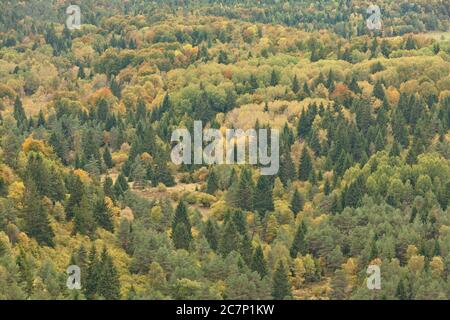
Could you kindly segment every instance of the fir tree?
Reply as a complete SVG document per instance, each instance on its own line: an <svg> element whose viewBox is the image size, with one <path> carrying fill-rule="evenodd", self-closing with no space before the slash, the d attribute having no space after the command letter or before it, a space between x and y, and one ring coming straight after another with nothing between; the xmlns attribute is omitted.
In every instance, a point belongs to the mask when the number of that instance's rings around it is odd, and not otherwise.
<svg viewBox="0 0 450 320"><path fill-rule="evenodd" d="M264 257L263 251L261 246L259 245L255 250L253 254L251 266L251 269L259 274L261 278L265 277L268 273L267 263Z"/></svg>
<svg viewBox="0 0 450 320"><path fill-rule="evenodd" d="M205 237L207 240L210 246L210 248L214 250L215 252L218 248L218 236L217 227L216 223L210 220L208 220L205 227Z"/></svg>
<svg viewBox="0 0 450 320"><path fill-rule="evenodd" d="M299 170L298 172L300 181L307 181L313 168L312 167L312 162L311 157L308 150L306 146L303 149L302 154L300 160Z"/></svg>
<svg viewBox="0 0 450 320"><path fill-rule="evenodd" d="M114 164L113 165L112 157L110 151L108 147L106 147L104 152L103 155L103 159L105 164L108 169L112 168Z"/></svg>
<svg viewBox="0 0 450 320"><path fill-rule="evenodd" d="M54 247L54 233L50 225L47 211L40 198L33 182L29 181L26 184L26 189L24 195L24 208L23 210L24 214L25 230L29 237L35 238L40 245L45 245L50 247Z"/></svg>
<svg viewBox="0 0 450 320"><path fill-rule="evenodd" d="M253 210L254 204L253 202L254 198L254 184L250 169L245 168L241 171L238 187L238 195L237 193L239 207L245 210L249 211Z"/></svg>
<svg viewBox="0 0 450 320"><path fill-rule="evenodd" d="M274 205L273 201L272 190L273 186L271 182L271 178L268 176L261 175L258 179L255 192L254 206L254 210L260 214L261 218L263 218L267 212L274 210Z"/></svg>
<svg viewBox="0 0 450 320"><path fill-rule="evenodd" d="M188 212L184 201L180 201L176 209L174 219L172 225L172 238L176 249L184 249L188 250L191 242L192 241L191 226L188 216Z"/></svg>
<svg viewBox="0 0 450 320"><path fill-rule="evenodd" d="M288 299L292 297L291 288L288 277L287 272L284 266L283 262L280 262L277 267L274 273L273 277L272 296L274 300L281 300Z"/></svg>
<svg viewBox="0 0 450 320"><path fill-rule="evenodd" d="M219 251L224 258L233 251L238 251L240 243L240 236L233 220L229 218L225 223L222 232L221 238L219 242Z"/></svg>
<svg viewBox="0 0 450 320"><path fill-rule="evenodd" d="M290 254L292 258L296 258L299 252L302 256L307 254L307 248L306 237L307 229L306 225L303 220L298 228L290 250Z"/></svg>
<svg viewBox="0 0 450 320"><path fill-rule="evenodd" d="M120 284L118 274L116 269L113 263L111 256L107 252L105 247L101 255L99 272L99 276L97 288L97 292L99 296L107 300L116 300L120 299Z"/></svg>
<svg viewBox="0 0 450 320"><path fill-rule="evenodd" d="M98 226L102 227L103 228L108 231L112 232L114 231L114 227L111 215L104 199L102 198L97 201L95 206L94 209L94 218Z"/></svg>
<svg viewBox="0 0 450 320"><path fill-rule="evenodd" d="M213 195L219 188L219 184L217 176L214 170L211 168L209 173L208 175L206 192Z"/></svg>
<svg viewBox="0 0 450 320"><path fill-rule="evenodd" d="M301 195L297 188L295 188L292 198L291 202L290 207L295 216L301 211L303 210L304 202L304 200Z"/></svg>
<svg viewBox="0 0 450 320"><path fill-rule="evenodd" d="M296 95L300 90L300 85L298 80L297 75L295 75L292 82L292 90Z"/></svg>

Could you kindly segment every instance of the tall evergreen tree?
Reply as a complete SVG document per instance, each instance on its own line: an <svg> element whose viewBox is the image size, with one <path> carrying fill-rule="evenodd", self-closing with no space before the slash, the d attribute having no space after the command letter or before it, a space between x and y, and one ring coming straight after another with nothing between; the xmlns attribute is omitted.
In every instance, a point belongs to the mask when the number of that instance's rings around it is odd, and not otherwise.
<svg viewBox="0 0 450 320"><path fill-rule="evenodd" d="M304 200L301 195L297 188L295 188L292 198L291 202L290 207L295 216L301 211L303 210L304 202Z"/></svg>
<svg viewBox="0 0 450 320"><path fill-rule="evenodd" d="M118 273L114 265L111 257L107 251L105 247L101 255L100 264L100 273L98 281L97 290L98 295L103 298L107 300L116 300L120 299L120 284L119 280Z"/></svg>
<svg viewBox="0 0 450 320"><path fill-rule="evenodd" d="M267 263L264 257L263 251L261 246L258 246L255 250L253 255L251 267L252 270L258 272L258 274L262 277L266 276L268 274Z"/></svg>
<svg viewBox="0 0 450 320"><path fill-rule="evenodd" d="M308 246L307 247L306 237L307 229L306 225L303 220L298 228L290 250L290 254L292 258L296 258L299 252L302 255L306 255Z"/></svg>
<svg viewBox="0 0 450 320"><path fill-rule="evenodd" d="M300 181L307 181L313 168L312 165L312 160L308 150L306 146L303 149L302 154L300 159L300 163L298 172Z"/></svg>
<svg viewBox="0 0 450 320"><path fill-rule="evenodd" d="M274 206L272 192L273 185L269 176L261 175L258 179L255 192L254 206L254 210L260 214L261 218L263 218L267 212L274 210Z"/></svg>
<svg viewBox="0 0 450 320"><path fill-rule="evenodd" d="M238 195L237 193L239 207L245 210L251 211L254 207L254 189L255 189L253 180L250 169L245 168L241 171L238 187Z"/></svg>
<svg viewBox="0 0 450 320"><path fill-rule="evenodd" d="M188 250L190 246L191 240L192 242L191 224L189 220L187 207L182 199L178 205L175 212L174 219L172 225L172 238L176 249L184 249Z"/></svg>
<svg viewBox="0 0 450 320"><path fill-rule="evenodd" d="M26 189L24 195L24 200L23 202L24 206L23 210L24 216L25 230L29 237L35 238L40 245L44 245L52 247L54 246L54 233L50 225L47 211L41 200L33 182L29 181L26 184Z"/></svg>
<svg viewBox="0 0 450 320"><path fill-rule="evenodd" d="M214 170L211 168L208 175L206 192L213 195L219 188L219 184L217 176Z"/></svg>
<svg viewBox="0 0 450 320"><path fill-rule="evenodd" d="M273 277L272 296L274 300L283 300L292 298L291 287L288 277L287 272L283 263L284 262L280 262L277 267L274 273Z"/></svg>

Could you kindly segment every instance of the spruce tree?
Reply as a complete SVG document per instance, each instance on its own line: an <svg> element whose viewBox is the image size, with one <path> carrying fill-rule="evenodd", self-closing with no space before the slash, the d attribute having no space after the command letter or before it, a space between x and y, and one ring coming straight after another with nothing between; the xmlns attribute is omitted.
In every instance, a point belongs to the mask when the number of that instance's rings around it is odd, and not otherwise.
<svg viewBox="0 0 450 320"><path fill-rule="evenodd" d="M218 247L218 234L217 227L216 223L211 220L208 220L205 227L205 237L207 240L209 244L210 248L216 251Z"/></svg>
<svg viewBox="0 0 450 320"><path fill-rule="evenodd" d="M94 236L96 228L95 220L93 214L93 210L91 202L87 195L84 195L79 205L75 207L74 212L74 225L72 233L75 234L79 233L90 237Z"/></svg>
<svg viewBox="0 0 450 320"><path fill-rule="evenodd" d="M295 216L301 211L303 210L304 202L304 201L300 193L297 188L295 188L291 202L290 207Z"/></svg>
<svg viewBox="0 0 450 320"><path fill-rule="evenodd" d="M278 176L279 174L280 179L283 183L284 186L288 186L287 185L289 181L293 181L295 179L296 173L295 166L291 156L290 153L289 149L284 149L287 151L284 151L280 158L280 166Z"/></svg>
<svg viewBox="0 0 450 320"><path fill-rule="evenodd" d="M258 272L261 278L262 278L268 274L267 265L266 261L264 257L263 251L261 246L258 246L255 250L252 258L251 269L254 271Z"/></svg>
<svg viewBox="0 0 450 320"><path fill-rule="evenodd" d="M306 146L303 149L302 154L300 159L299 172L298 170L299 180L302 181L307 181L313 168L312 165L312 160L308 150Z"/></svg>
<svg viewBox="0 0 450 320"><path fill-rule="evenodd" d="M300 90L300 85L298 80L297 75L295 75L292 82L292 90L296 95Z"/></svg>
<svg viewBox="0 0 450 320"><path fill-rule="evenodd" d="M108 169L112 168L114 164L113 165L112 157L110 151L108 147L106 147L104 152L103 155L103 159L105 164Z"/></svg>
<svg viewBox="0 0 450 320"><path fill-rule="evenodd" d="M214 170L211 168L209 173L208 175L206 192L212 195L219 189L219 184L217 176Z"/></svg>
<svg viewBox="0 0 450 320"><path fill-rule="evenodd" d="M302 256L307 254L307 246L306 237L307 229L306 225L304 221L302 221L298 228L290 250L290 254L292 258L296 258L299 252Z"/></svg>
<svg viewBox="0 0 450 320"><path fill-rule="evenodd" d="M116 300L120 299L120 284L117 271L113 263L111 256L107 252L106 248L104 248L102 254L101 253L99 276L97 288L97 292L99 296L107 300Z"/></svg>
<svg viewBox="0 0 450 320"><path fill-rule="evenodd" d="M31 180L26 183L26 189L24 195L24 200L23 202L24 206L23 210L24 216L25 230L28 236L35 238L40 245L52 247L54 246L54 233L50 225L47 211L41 200L34 184Z"/></svg>
<svg viewBox="0 0 450 320"><path fill-rule="evenodd" d="M274 86L278 85L279 80L277 72L274 70L272 70L270 82L270 86Z"/></svg>
<svg viewBox="0 0 450 320"><path fill-rule="evenodd" d="M238 251L240 243L240 236L235 224L232 219L228 219L225 223L222 232L221 238L219 242L219 251L224 258L233 251Z"/></svg>
<svg viewBox="0 0 450 320"><path fill-rule="evenodd" d="M247 265L247 266L251 266L253 249L251 240L247 232L243 235L239 251L241 255L241 256Z"/></svg>
<svg viewBox="0 0 450 320"><path fill-rule="evenodd" d="M86 279L82 286L84 294L89 301L95 299L98 287L98 284L100 276L100 264L98 260L96 248L93 244L89 254L86 272Z"/></svg>
<svg viewBox="0 0 450 320"><path fill-rule="evenodd" d="M244 168L241 173L238 186L238 192L237 196L238 200L238 206L244 210L251 211L254 207L254 184L250 169Z"/></svg>
<svg viewBox="0 0 450 320"><path fill-rule="evenodd" d="M259 213L262 219L268 211L274 211L274 207L272 191L273 185L269 176L260 175L258 179L255 192L254 206L254 210Z"/></svg>
<svg viewBox="0 0 450 320"><path fill-rule="evenodd" d="M105 198L102 198L97 201L95 205L93 215L94 213L94 218L98 226L102 227L103 228L108 231L112 232L114 231L114 227L111 215L104 199Z"/></svg>
<svg viewBox="0 0 450 320"><path fill-rule="evenodd" d="M273 277L272 296L274 300L282 300L292 298L291 287L288 277L287 272L284 266L283 262L280 262L277 267L274 273Z"/></svg>
<svg viewBox="0 0 450 320"><path fill-rule="evenodd" d="M191 224L188 217L188 212L185 203L181 200L178 205L175 212L174 219L172 225L172 239L176 249L184 249L188 250L192 239L191 228Z"/></svg>

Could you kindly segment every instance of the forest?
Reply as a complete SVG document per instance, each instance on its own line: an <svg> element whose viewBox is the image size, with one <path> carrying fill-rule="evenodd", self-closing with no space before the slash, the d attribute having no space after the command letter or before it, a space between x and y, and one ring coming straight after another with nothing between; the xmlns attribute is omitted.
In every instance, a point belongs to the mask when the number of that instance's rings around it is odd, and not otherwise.
<svg viewBox="0 0 450 320"><path fill-rule="evenodd" d="M0 14L0 300L74 299L101 300L268 300L450 300L450 4L448 0L374 1L381 9L383 30L369 30L366 25L368 0L222 0L154 0L79 0L82 27L71 31L66 24L66 8L73 3L63 0L4 0ZM195 121L202 121L206 129L278 129L280 133L280 167L277 175L262 175L256 165L175 165L171 160L171 133L178 128L192 129ZM75 265L81 269L81 290L67 288L67 267ZM367 269L371 264L381 267L381 289L369 290Z"/></svg>

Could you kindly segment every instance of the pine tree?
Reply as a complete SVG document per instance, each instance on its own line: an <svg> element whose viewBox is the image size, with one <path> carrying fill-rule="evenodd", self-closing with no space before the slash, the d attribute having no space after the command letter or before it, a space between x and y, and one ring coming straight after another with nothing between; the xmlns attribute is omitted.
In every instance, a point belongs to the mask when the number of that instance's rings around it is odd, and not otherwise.
<svg viewBox="0 0 450 320"><path fill-rule="evenodd" d="M268 176L261 175L258 179L255 192L254 206L254 210L259 213L262 219L268 211L274 211L274 205L273 200L272 189L273 187L271 182L271 178Z"/></svg>
<svg viewBox="0 0 450 320"><path fill-rule="evenodd" d="M184 249L188 250L190 246L192 239L191 228L191 224L188 217L188 212L185 203L181 200L178 205L176 209L174 219L172 225L172 238L176 249Z"/></svg>
<svg viewBox="0 0 450 320"><path fill-rule="evenodd" d="M90 251L87 265L86 274L86 279L84 283L82 283L82 287L85 295L88 300L93 300L96 296L98 288L98 284L100 276L100 264L98 260L97 253L95 246L93 245Z"/></svg>
<svg viewBox="0 0 450 320"><path fill-rule="evenodd" d="M253 256L251 265L251 269L254 271L258 272L261 278L265 277L268 273L266 260L265 260L262 248L263 247L259 246L255 249Z"/></svg>
<svg viewBox="0 0 450 320"><path fill-rule="evenodd" d="M86 76L83 65L80 65L78 70L77 77L77 78L81 79L85 79Z"/></svg>
<svg viewBox="0 0 450 320"><path fill-rule="evenodd" d="M111 177L107 176L104 181L103 186L103 190L104 194L112 199L114 199L113 186L113 181Z"/></svg>
<svg viewBox="0 0 450 320"><path fill-rule="evenodd" d="M114 164L113 165L112 157L110 151L108 147L106 147L104 152L103 155L103 159L105 164L108 169L112 168Z"/></svg>
<svg viewBox="0 0 450 320"><path fill-rule="evenodd" d="M377 81L374 86L373 91L373 96L382 101L385 99L385 94L383 86L381 81Z"/></svg>
<svg viewBox="0 0 450 320"><path fill-rule="evenodd" d="M290 250L290 254L292 258L296 258L299 252L302 256L307 254L307 246L306 237L307 229L306 225L304 221L302 221L298 228Z"/></svg>
<svg viewBox="0 0 450 320"><path fill-rule="evenodd" d="M291 288L288 277L287 272L285 269L283 262L280 262L277 267L274 273L273 278L272 296L274 300L281 300L288 299L292 297Z"/></svg>
<svg viewBox="0 0 450 320"><path fill-rule="evenodd" d="M232 219L228 219L225 223L222 232L221 238L219 242L219 251L224 258L233 251L238 251L240 243L240 236L235 224Z"/></svg>
<svg viewBox="0 0 450 320"><path fill-rule="evenodd" d="M92 205L88 196L84 195L79 205L75 207L74 212L74 220L73 235L78 233L92 237L94 235L96 228L95 219L94 221Z"/></svg>
<svg viewBox="0 0 450 320"><path fill-rule="evenodd" d="M330 182L328 178L326 178L323 189L324 193L324 195L329 195L331 191L331 187Z"/></svg>
<svg viewBox="0 0 450 320"><path fill-rule="evenodd" d="M300 85L298 80L297 75L295 75L292 82L292 90L296 95L300 90Z"/></svg>
<svg viewBox="0 0 450 320"><path fill-rule="evenodd" d="M295 216L301 211L303 210L304 202L304 201L300 193L297 188L295 188L291 202L290 207Z"/></svg>
<svg viewBox="0 0 450 320"><path fill-rule="evenodd" d="M214 170L211 168L209 173L208 175L206 192L213 195L219 188L219 184L217 176Z"/></svg>
<svg viewBox="0 0 450 320"><path fill-rule="evenodd" d="M299 170L298 172L300 181L307 181L313 168L312 167L312 162L311 157L308 150L306 146L303 149L302 154L300 160Z"/></svg>
<svg viewBox="0 0 450 320"><path fill-rule="evenodd" d="M117 271L113 263L112 259L107 252L105 247L101 255L100 264L100 273L98 281L97 292L99 296L104 298L107 300L116 300L120 299L120 284Z"/></svg>
<svg viewBox="0 0 450 320"><path fill-rule="evenodd" d="M283 183L284 186L288 186L287 185L289 181L293 181L295 179L296 173L295 166L290 153L289 149L285 148L285 150L281 156L280 159L280 166L278 176L279 174L280 179Z"/></svg>
<svg viewBox="0 0 450 320"><path fill-rule="evenodd" d="M241 173L239 182L238 187L238 195L237 193L239 207L243 209L243 210L252 211L254 206L253 199L254 201L254 189L255 189L253 180L250 169L244 168Z"/></svg>
<svg viewBox="0 0 450 320"><path fill-rule="evenodd" d="M215 252L218 248L218 236L217 227L216 223L210 220L208 220L205 227L205 237L207 240L210 246L210 248L214 250Z"/></svg>
<svg viewBox="0 0 450 320"><path fill-rule="evenodd" d="M111 215L104 199L102 198L97 201L93 211L94 218L98 226L102 227L103 228L108 231L112 232L114 231L114 227Z"/></svg>
<svg viewBox="0 0 450 320"><path fill-rule="evenodd" d="M40 245L45 245L50 247L54 247L54 233L50 225L47 211L41 200L34 184L31 180L26 183L26 189L24 195L24 210L23 208L25 226L25 230L28 236L35 238Z"/></svg>
<svg viewBox="0 0 450 320"><path fill-rule="evenodd" d="M278 83L279 81L277 72L274 70L272 70L270 82L270 86L274 86L278 85Z"/></svg>
<svg viewBox="0 0 450 320"><path fill-rule="evenodd" d="M252 242L246 231L243 236L239 250L241 256L247 265L248 266L250 266L252 262L252 255L253 251Z"/></svg>

